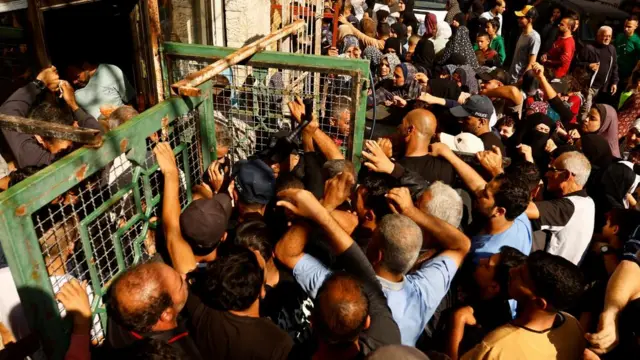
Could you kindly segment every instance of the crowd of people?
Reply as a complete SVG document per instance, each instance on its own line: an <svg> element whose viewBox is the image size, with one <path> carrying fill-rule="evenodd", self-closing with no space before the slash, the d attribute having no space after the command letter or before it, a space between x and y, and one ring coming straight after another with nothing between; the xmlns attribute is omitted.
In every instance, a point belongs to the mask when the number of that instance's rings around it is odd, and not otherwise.
<svg viewBox="0 0 640 360"><path fill-rule="evenodd" d="M149 261L131 267L111 281L105 303L109 320L100 347L91 348L94 323L92 292L70 275L56 290L56 298L74 323L66 360L112 358L141 359L633 359L640 353L640 82L638 18L631 14L618 33L604 24L592 44L575 36L581 24L579 15L541 1L514 9L504 0L473 1L465 5L449 0L444 22L429 14L418 22L412 0L345 1L339 15L339 47L330 47L331 32L325 30L323 44L326 55L369 60L374 79L366 104L377 112L379 123L395 129L364 142L361 165L348 160L316 114L307 114L301 98L290 99L287 113L295 125L310 121L301 132L298 160L256 154L229 166L230 136L222 123L217 126L218 153L204 180L192 189L193 201L181 212L180 194L183 179L170 144L155 138L153 156L163 176L157 254ZM132 88L117 67L87 64L68 68L65 82L54 67L43 70L34 81L17 91L0 108L0 113L109 131L138 114L130 106ZM12 159L13 172L3 160L3 190L74 146L70 141L1 130ZM353 129L347 105L334 108L330 126L347 135ZM63 97L64 108L38 101L39 95L51 91ZM517 23L521 34L513 43L503 35ZM11 333L0 324L0 335L6 343ZM67 258L56 257L61 269ZM106 177L121 177L107 170ZM539 19L543 8L549 17Z"/></svg>

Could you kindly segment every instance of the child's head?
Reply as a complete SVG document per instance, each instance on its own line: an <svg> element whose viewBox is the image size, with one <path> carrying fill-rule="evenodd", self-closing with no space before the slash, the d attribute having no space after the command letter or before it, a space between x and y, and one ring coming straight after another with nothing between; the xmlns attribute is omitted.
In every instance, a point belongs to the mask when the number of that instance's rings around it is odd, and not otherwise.
<svg viewBox="0 0 640 360"><path fill-rule="evenodd" d="M498 120L495 127L499 132L500 135L503 140L505 140L511 137L514 133L514 127L515 123L513 119L513 118L505 116Z"/></svg>
<svg viewBox="0 0 640 360"><path fill-rule="evenodd" d="M507 246L503 246L498 253L485 258L480 259L473 273L473 280L481 298L487 300L500 296L507 297L509 274L510 269L520 266L526 261L526 256L517 249Z"/></svg>
<svg viewBox="0 0 640 360"><path fill-rule="evenodd" d="M416 35L412 35L409 39L408 41L409 51L413 51L417 45L421 38L420 36Z"/></svg>
<svg viewBox="0 0 640 360"><path fill-rule="evenodd" d="M477 35L477 44L479 49L483 51L485 51L489 49L491 39L490 38L489 34L485 32L482 32Z"/></svg>
<svg viewBox="0 0 640 360"><path fill-rule="evenodd" d="M487 21L485 25L485 30L489 35L490 37L494 37L498 32L500 28L500 22L497 18L493 18L493 19Z"/></svg>
<svg viewBox="0 0 640 360"><path fill-rule="evenodd" d="M609 245L615 249L621 249L626 241L628 240L632 233L640 222L640 212L630 209L623 209L615 208L606 213L606 222L602 229L602 235L605 241L609 243Z"/></svg>

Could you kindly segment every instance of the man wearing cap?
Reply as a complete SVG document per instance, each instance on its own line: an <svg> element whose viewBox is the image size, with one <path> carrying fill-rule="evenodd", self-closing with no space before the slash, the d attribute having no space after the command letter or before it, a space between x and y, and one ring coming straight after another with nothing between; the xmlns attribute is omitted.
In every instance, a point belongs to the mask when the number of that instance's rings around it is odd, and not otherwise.
<svg viewBox="0 0 640 360"><path fill-rule="evenodd" d="M231 199L229 195L220 193L209 199L201 199L193 201L181 214L180 209L179 190L180 182L175 157L169 143L159 143L154 150L160 169L164 176L163 208L162 221L167 244L167 248L175 269L182 274L186 274L196 269L198 264L211 262L216 259L218 246L227 236L226 230L232 211Z"/></svg>
<svg viewBox="0 0 640 360"><path fill-rule="evenodd" d="M255 159L253 160L242 160L236 164L232 177L234 183L233 196L238 203L238 209L239 215L238 222L243 222L252 219L261 219L264 215L267 204L272 200L275 195L275 176L273 170L262 160Z"/></svg>
<svg viewBox="0 0 640 360"><path fill-rule="evenodd" d="M450 109L452 115L458 118L464 132L470 133L478 137L483 142L485 150L491 150L494 146L498 147L504 155L505 151L504 146L498 137L490 129L491 116L495 111L492 102L487 96L479 95L472 95L464 105L458 106Z"/></svg>
<svg viewBox="0 0 640 360"><path fill-rule="evenodd" d="M519 38L517 43L509 73L511 82L515 84L525 71L529 70L535 61L541 45L541 39L539 33L533 29L533 24L538 15L536 8L530 5L526 5L521 11L516 11L515 14L518 18L518 24L522 29L522 33Z"/></svg>

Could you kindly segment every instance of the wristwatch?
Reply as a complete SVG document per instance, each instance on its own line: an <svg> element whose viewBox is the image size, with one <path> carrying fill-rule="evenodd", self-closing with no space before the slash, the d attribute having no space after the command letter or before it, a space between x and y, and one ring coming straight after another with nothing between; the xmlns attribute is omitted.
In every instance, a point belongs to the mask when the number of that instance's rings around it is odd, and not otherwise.
<svg viewBox="0 0 640 360"><path fill-rule="evenodd" d="M44 91L46 88L46 86L44 82L38 79L35 79L33 82L33 83L40 91Z"/></svg>

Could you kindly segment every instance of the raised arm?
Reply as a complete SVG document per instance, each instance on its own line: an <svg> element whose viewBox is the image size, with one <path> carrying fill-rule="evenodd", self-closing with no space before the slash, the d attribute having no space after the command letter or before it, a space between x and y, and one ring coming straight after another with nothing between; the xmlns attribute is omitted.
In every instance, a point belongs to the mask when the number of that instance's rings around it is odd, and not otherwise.
<svg viewBox="0 0 640 360"><path fill-rule="evenodd" d="M164 142L158 144L154 149L154 153L164 177L164 183L162 217L162 221L169 254L174 268L181 274L187 274L196 268L197 263L191 247L182 236L179 220L181 212L181 207L179 197L179 188L180 186L179 173L176 163L175 156L169 144Z"/></svg>
<svg viewBox="0 0 640 360"><path fill-rule="evenodd" d="M472 167L467 164L456 155L453 152L447 145L440 143L435 143L430 145L430 153L434 156L439 156L450 162L469 190L475 193L484 189L487 183Z"/></svg>
<svg viewBox="0 0 640 360"><path fill-rule="evenodd" d="M465 234L446 222L434 216L423 212L415 206L411 198L411 194L407 188L394 188L387 194L387 198L395 211L408 217L416 223L426 233L431 236L424 236L425 247L441 247L444 251L440 254L450 257L459 267L470 249L470 240Z"/></svg>
<svg viewBox="0 0 640 360"><path fill-rule="evenodd" d="M374 46L381 50L383 49L384 43L377 39L369 36L363 33L352 25L342 14L339 19L342 26L347 26L350 30L353 35L366 46Z"/></svg>
<svg viewBox="0 0 640 360"><path fill-rule="evenodd" d="M486 96L490 98L499 98L506 99L510 101L516 105L522 104L524 100L520 91L517 87L510 85L502 86L494 89L486 90L482 90L481 94Z"/></svg>
<svg viewBox="0 0 640 360"><path fill-rule="evenodd" d="M335 143L331 138L318 128L317 118L313 115L312 123L307 126L312 128L308 131L314 130L312 132L312 137L319 149L324 155L327 160L335 160L346 159ZM302 123L302 119L305 114L305 108L301 98L297 97L294 101L289 102L288 105L292 117L298 124Z"/></svg>

